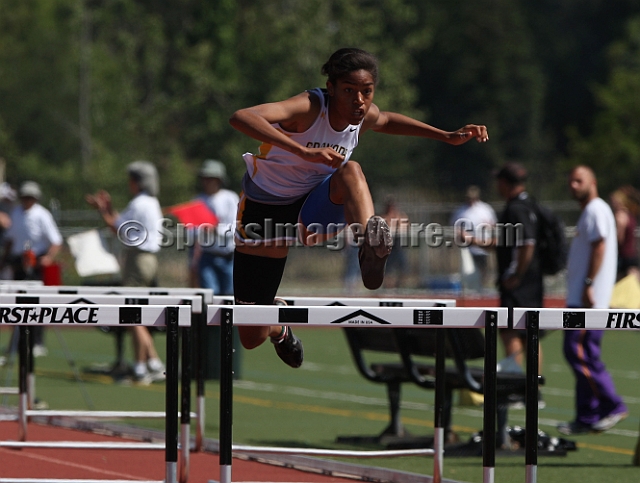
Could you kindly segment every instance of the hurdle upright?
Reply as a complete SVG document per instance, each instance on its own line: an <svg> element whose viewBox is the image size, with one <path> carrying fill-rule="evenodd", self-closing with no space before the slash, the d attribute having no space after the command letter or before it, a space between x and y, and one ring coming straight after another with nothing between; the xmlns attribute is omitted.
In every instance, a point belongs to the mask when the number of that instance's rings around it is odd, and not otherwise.
<svg viewBox="0 0 640 483"><path fill-rule="evenodd" d="M17 282L13 280L0 280L0 294L5 293L11 291ZM5 395L15 395L19 393L19 388L15 387L6 387L0 386L0 394ZM25 280L19 282L21 286L45 286L41 280Z"/></svg>
<svg viewBox="0 0 640 483"><path fill-rule="evenodd" d="M527 353L526 369L527 373L525 406L526 410L526 422L525 461L526 466L525 483L537 483L537 454L538 414L537 400L538 392L538 348L539 330L640 330L640 324L637 311L616 309L594 309L572 308L549 309L545 308L535 309L514 308L513 319L513 329L527 329L527 346L535 349Z"/></svg>
<svg viewBox="0 0 640 483"><path fill-rule="evenodd" d="M0 293L0 304L18 305L25 304L52 305L60 304L87 305L157 305L161 306L186 305L190 307L193 315L202 313L203 307L202 297L198 295L149 295L143 296L132 294L126 295L104 294L64 294L52 293L44 294L36 293L28 294ZM21 333L19 366L20 376L19 398L26 392L27 405L20 405L17 417L20 422L20 441L26 441L26 419L30 416L82 417L101 418L166 418L166 412L139 411L135 412L117 411L94 411L32 410L35 390L35 378L33 373L29 373L29 368L34 367L29 363L30 357L27 341L31 339ZM181 327L182 355L181 394L181 414L180 443L182 456L179 467L180 482L185 483L188 479L190 459L190 430L191 336L190 327Z"/></svg>
<svg viewBox="0 0 640 483"><path fill-rule="evenodd" d="M70 286L65 285L57 286L47 286L19 281L13 284L0 285L0 293L46 294L89 295L122 295L130 297L169 296L183 297L198 296L202 298L201 310L198 312L196 304L193 308L191 330L193 335L195 358L195 365L194 376L196 383L196 420L195 451L201 451L203 447L205 423L205 392L204 369L205 345L204 331L206 327L206 307L213 302L213 290L201 288L164 287L91 286ZM189 424L190 391L183 391L182 401L183 407L181 418L183 427ZM190 373L183 370L183 388L186 380L190 384Z"/></svg>
<svg viewBox="0 0 640 483"><path fill-rule="evenodd" d="M179 362L178 335L178 326L189 326L191 314L188 306L138 306L132 305L124 306L102 305L65 305L5 304L0 306L0 323L18 326L23 331L30 326L44 324L59 327L73 327L114 326L136 324L147 326L163 326L167 328L166 345L166 363L167 377L165 393L166 416L165 431L165 483L177 483L178 429L178 366ZM0 447L43 447L48 448L63 447L115 449L119 446L115 443L86 445L86 443L73 445L68 442L0 442ZM130 443L125 446L129 449L150 449L150 444L134 444ZM27 404L25 390L18 403L23 406ZM26 350L26 337L21 337L23 350ZM21 377L21 386L26 382L26 372ZM24 481L35 481L33 478ZM24 409L21 414L27 414Z"/></svg>
<svg viewBox="0 0 640 483"><path fill-rule="evenodd" d="M496 352L498 327L507 327L507 308L462 308L342 306L265 306L208 306L208 324L221 326L220 432L220 483L231 483L232 450L260 452L260 448L246 448L232 445L232 377L233 325L277 325L339 327L358 325L365 325L373 330L377 327L406 328L423 328L427 330L435 328L485 328L486 351L485 360L485 408L483 458L483 483L493 483L495 475L496 416ZM314 454L366 457L366 452L350 452L355 454L348 455L336 450L315 450ZM280 448L280 452L296 454L307 454L308 450L296 448ZM439 455L435 455L434 468L434 473L442 470L437 468ZM433 475L435 483L441 480L441 473ZM436 454L431 450L417 450L423 454ZM274 452L269 448L262 448L263 452Z"/></svg>
<svg viewBox="0 0 640 483"><path fill-rule="evenodd" d="M386 307L456 307L456 299L417 299L377 297L314 297L292 296L281 296L288 307L301 306L307 307L330 306ZM436 353L436 379L440 385L436 390L436 399L434 417L434 482L438 482L442 479L444 439L445 432L443 415L444 399L445 357L445 336L444 331L438 331L437 335L438 341L438 353ZM213 305L234 305L234 296L221 295L213 295Z"/></svg>

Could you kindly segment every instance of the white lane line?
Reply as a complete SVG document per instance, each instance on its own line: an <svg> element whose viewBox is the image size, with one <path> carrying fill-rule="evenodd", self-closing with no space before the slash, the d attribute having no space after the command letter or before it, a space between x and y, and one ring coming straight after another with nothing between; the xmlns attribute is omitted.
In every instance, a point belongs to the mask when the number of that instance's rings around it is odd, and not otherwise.
<svg viewBox="0 0 640 483"><path fill-rule="evenodd" d="M0 452L8 455L13 458L19 457L18 456L60 465L94 472L99 474L119 477L139 481L148 481L148 478L144 478L123 473L106 470L86 465L71 462L38 454L25 452L26 451L17 451L0 448Z"/></svg>

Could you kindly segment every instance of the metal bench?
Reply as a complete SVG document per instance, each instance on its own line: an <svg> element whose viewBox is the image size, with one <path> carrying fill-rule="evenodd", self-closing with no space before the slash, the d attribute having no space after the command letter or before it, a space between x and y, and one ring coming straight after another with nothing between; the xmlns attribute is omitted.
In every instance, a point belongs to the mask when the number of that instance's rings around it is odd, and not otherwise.
<svg viewBox="0 0 640 483"><path fill-rule="evenodd" d="M408 433L401 423L400 414L401 384L412 382L426 389L435 389L436 361L423 361L424 357L435 358L438 331L444 331L445 351L447 362L445 369L445 392L443 412L443 426L445 430L445 442L454 443L454 435L451 429L451 414L454 389L466 389L482 395L484 389L484 367L470 365L468 361L484 359L485 346L484 335L480 329L463 329L449 328L436 331L415 329L378 329L374 330L352 327L344 330L355 364L362 376L373 382L386 384L391 422L378 436L339 436L337 442L361 444L381 444L390 448L410 448L430 446L433 438L414 436ZM507 431L507 410L510 395L525 396L526 377L524 373L499 373L497 375L497 423L498 429L497 442L501 447L508 442ZM366 359L376 353L398 354L398 362L370 362ZM539 377L539 384L544 384L544 379Z"/></svg>

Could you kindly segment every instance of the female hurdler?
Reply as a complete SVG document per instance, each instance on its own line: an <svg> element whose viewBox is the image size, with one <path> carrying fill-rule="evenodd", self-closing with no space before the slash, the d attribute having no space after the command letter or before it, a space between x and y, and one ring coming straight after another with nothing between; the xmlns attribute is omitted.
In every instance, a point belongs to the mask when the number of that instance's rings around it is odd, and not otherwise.
<svg viewBox="0 0 640 483"><path fill-rule="evenodd" d="M344 48L334 52L322 68L322 73L327 76L326 89L315 88L279 102L263 104L239 110L232 115L230 122L234 128L262 143L257 154L246 153L243 157L247 166L239 205L234 266L234 294L236 304L272 305L284 271L289 246L297 241L307 245L318 244L336 235L348 222L359 245L359 260L363 282L366 288L375 290L383 283L385 264L392 247L392 240L386 222L374 213L374 205L365 177L359 164L349 159L361 136L367 129L382 133L430 138L456 145L464 144L474 137L479 143L488 141L486 126L469 124L454 132L446 132L398 113L381 111L373 102L378 76L377 60L371 53L355 48ZM299 367L303 360L303 345L288 326L246 326L238 328L242 345L248 349L256 348L270 337L280 358L291 367Z"/></svg>

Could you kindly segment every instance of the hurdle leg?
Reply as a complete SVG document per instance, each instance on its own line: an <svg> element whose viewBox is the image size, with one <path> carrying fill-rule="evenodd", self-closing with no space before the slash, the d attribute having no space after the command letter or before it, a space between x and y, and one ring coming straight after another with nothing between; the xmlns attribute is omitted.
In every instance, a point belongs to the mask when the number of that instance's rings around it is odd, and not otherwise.
<svg viewBox="0 0 640 483"><path fill-rule="evenodd" d="M178 326L178 307L168 307L165 309L166 325L167 329L166 336L166 409L165 446L166 483L177 483L178 431L178 379L179 348L178 343L179 339Z"/></svg>
<svg viewBox="0 0 640 483"><path fill-rule="evenodd" d="M18 337L19 365L19 401L18 405L19 431L19 441L27 441L27 419L26 412L28 408L28 345L29 331L28 327L21 327L17 329L19 333Z"/></svg>
<svg viewBox="0 0 640 483"><path fill-rule="evenodd" d="M204 361L206 350L204 334L207 322L207 306L203 302L203 308L199 318L191 325L194 327L195 359L196 397L197 417L195 451L199 452L202 451L204 441L205 419L205 392L204 369Z"/></svg>
<svg viewBox="0 0 640 483"><path fill-rule="evenodd" d="M231 483L232 455L232 429L233 353L233 308L226 308L221 310L220 367L220 419L219 426L220 430L219 445L219 458L220 472L219 483Z"/></svg>
<svg viewBox="0 0 640 483"><path fill-rule="evenodd" d="M497 340L498 332L497 325L498 319L497 312L491 311L485 311L485 351L484 372L485 376L484 389L484 414L483 437L483 483L493 483L495 479L496 424L497 410Z"/></svg>
<svg viewBox="0 0 640 483"><path fill-rule="evenodd" d="M526 318L527 351L526 358L526 380L525 401L526 413L525 436L525 453L526 475L525 479L526 483L535 483L537 478L538 434L538 377L539 349L539 311L527 311Z"/></svg>
<svg viewBox="0 0 640 483"><path fill-rule="evenodd" d="M182 330L182 370L181 393L181 429L180 433L181 449L181 455L179 469L179 479L180 483L187 483L190 469L190 430L191 374L191 329L185 326Z"/></svg>
<svg viewBox="0 0 640 483"><path fill-rule="evenodd" d="M28 405L28 409L34 409L35 401L35 379L34 370L35 366L34 347L35 340L34 336L33 329L29 328L27 330L28 334L26 339L28 344L27 369L27 385Z"/></svg>
<svg viewBox="0 0 640 483"><path fill-rule="evenodd" d="M442 479L443 471L444 434L445 428L443 420L443 416L445 400L445 350L446 344L445 329L434 329L436 332L436 365L435 370L436 374L435 385L434 429L434 438L433 447L434 451L433 474L433 483L441 483Z"/></svg>

